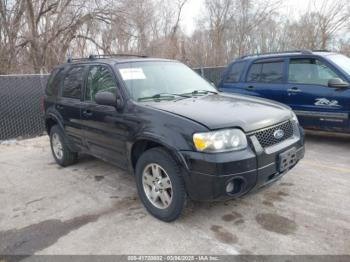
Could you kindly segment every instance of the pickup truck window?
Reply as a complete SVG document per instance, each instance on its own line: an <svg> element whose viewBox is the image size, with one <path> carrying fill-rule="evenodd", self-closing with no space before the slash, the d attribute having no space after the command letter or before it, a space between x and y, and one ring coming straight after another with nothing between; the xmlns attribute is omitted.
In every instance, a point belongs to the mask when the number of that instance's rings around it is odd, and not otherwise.
<svg viewBox="0 0 350 262"><path fill-rule="evenodd" d="M277 62L271 62L261 63L261 62L253 64L250 68L247 78L247 82L266 83L281 83L283 78L283 64L282 60Z"/></svg>
<svg viewBox="0 0 350 262"><path fill-rule="evenodd" d="M316 59L312 58L302 58L298 59L290 59L288 79L289 83L309 84L314 85L319 85L328 86L328 81L333 78L340 78L334 71L322 62Z"/></svg>
<svg viewBox="0 0 350 262"><path fill-rule="evenodd" d="M116 94L117 86L110 71L109 71L107 67L103 66L98 65L90 67L88 74L86 89L85 100L90 101L95 101L95 95L99 92L103 91L112 92L110 93Z"/></svg>

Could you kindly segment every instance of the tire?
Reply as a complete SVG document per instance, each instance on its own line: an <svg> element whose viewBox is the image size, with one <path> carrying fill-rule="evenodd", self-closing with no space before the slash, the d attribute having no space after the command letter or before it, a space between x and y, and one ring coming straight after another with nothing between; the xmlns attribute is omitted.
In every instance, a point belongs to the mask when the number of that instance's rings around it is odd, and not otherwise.
<svg viewBox="0 0 350 262"><path fill-rule="evenodd" d="M58 125L56 125L51 128L50 135L50 144L52 153L55 160L58 165L65 167L71 165L77 162L78 160L78 153L76 152L71 151L67 145L67 143L65 137L63 133ZM60 152L62 153L58 153L57 148L57 143L60 143Z"/></svg>
<svg viewBox="0 0 350 262"><path fill-rule="evenodd" d="M143 153L137 162L135 171L137 188L139 196L143 204L149 213L162 221L169 222L176 220L181 214L185 206L186 200L186 193L181 170L172 157L167 151L161 148L153 148ZM161 177L162 178L157 181L156 177ZM158 186L158 192L156 192L157 188Z"/></svg>

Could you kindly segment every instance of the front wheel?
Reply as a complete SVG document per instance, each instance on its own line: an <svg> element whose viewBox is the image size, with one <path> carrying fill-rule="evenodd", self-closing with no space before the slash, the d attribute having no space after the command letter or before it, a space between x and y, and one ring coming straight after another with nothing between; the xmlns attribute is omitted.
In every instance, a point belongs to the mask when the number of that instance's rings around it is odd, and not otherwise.
<svg viewBox="0 0 350 262"><path fill-rule="evenodd" d="M185 206L186 194L182 176L179 167L171 156L171 155L161 148L153 148L142 154L136 165L136 180L138 193L142 202L150 214L159 219L166 222L170 222L176 220L181 214Z"/></svg>

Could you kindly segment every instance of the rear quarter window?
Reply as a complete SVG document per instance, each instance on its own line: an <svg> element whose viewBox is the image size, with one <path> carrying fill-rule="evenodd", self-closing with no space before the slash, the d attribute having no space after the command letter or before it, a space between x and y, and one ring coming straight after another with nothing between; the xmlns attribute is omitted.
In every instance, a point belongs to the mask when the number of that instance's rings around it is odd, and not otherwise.
<svg viewBox="0 0 350 262"><path fill-rule="evenodd" d="M47 96L57 96L59 91L62 78L63 74L63 68L56 68L51 72L46 88L45 92Z"/></svg>

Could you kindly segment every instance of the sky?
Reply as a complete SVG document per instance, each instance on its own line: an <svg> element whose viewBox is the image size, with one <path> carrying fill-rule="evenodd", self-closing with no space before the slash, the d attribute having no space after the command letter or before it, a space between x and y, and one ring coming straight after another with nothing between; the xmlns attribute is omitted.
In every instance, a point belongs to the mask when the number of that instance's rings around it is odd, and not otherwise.
<svg viewBox="0 0 350 262"><path fill-rule="evenodd" d="M181 23L183 27L186 34L191 35L195 27L196 19L200 16L203 11L203 8L205 0L189 0L184 7L182 15ZM296 17L306 9L311 1L312 0L284 0L284 3L280 11L283 14L288 15L292 15Z"/></svg>

